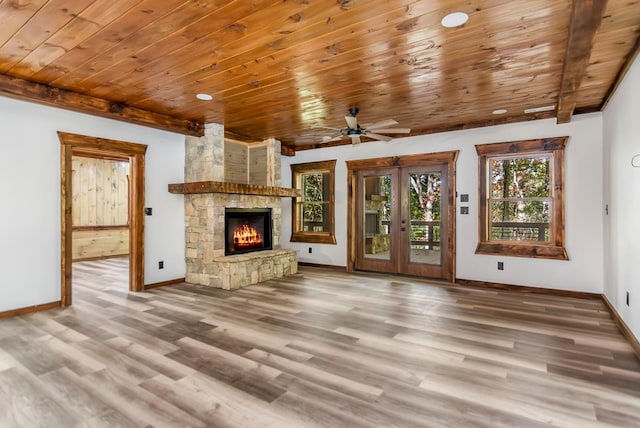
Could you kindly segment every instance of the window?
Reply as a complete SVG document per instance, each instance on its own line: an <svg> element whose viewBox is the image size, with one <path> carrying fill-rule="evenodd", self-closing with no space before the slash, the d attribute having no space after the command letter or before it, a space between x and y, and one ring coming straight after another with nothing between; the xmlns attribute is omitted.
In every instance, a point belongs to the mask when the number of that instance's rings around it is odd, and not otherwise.
<svg viewBox="0 0 640 428"><path fill-rule="evenodd" d="M568 256L564 247L564 212L563 189L564 150L568 137L553 138L493 144L477 145L476 149L479 156L480 194L479 242L475 253L568 260Z"/></svg>
<svg viewBox="0 0 640 428"><path fill-rule="evenodd" d="M293 187L301 191L301 197L293 199L292 210L292 242L303 242L336 244L334 229L334 173L336 160L291 165Z"/></svg>

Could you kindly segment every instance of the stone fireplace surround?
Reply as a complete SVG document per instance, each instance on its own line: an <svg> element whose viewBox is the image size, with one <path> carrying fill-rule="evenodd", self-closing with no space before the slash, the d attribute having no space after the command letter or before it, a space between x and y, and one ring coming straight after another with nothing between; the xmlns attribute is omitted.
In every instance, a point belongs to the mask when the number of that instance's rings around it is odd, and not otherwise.
<svg viewBox="0 0 640 428"><path fill-rule="evenodd" d="M221 183L225 181L225 168L224 133L222 125L207 124L204 137L186 137L185 146L185 183L169 184L169 191L173 193L184 193L186 233L186 282L230 290L284 276L297 273L297 259L295 251L282 249L280 245L281 231L281 197L264 194L216 193L200 190L196 194L184 189L196 184L206 187L208 181ZM244 254L225 256L225 207L242 208L272 208L272 249ZM280 183L280 143L276 140L271 139L266 142L267 147L265 189L284 190L277 187ZM262 186L233 186L229 188L249 189Z"/></svg>

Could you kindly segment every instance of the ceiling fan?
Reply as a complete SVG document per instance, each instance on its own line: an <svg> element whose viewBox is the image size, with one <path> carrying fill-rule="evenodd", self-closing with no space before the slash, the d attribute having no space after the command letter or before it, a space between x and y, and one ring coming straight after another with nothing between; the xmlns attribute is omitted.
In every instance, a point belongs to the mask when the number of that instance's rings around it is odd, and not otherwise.
<svg viewBox="0 0 640 428"><path fill-rule="evenodd" d="M347 128L338 128L322 127L320 128L330 129L340 132L335 136L326 136L322 138L324 142L338 141L349 136L353 145L361 143L360 137L363 136L377 140L384 141L389 141L393 138L383 134L406 134L410 133L410 128L389 128L399 123L393 119L389 119L367 125L366 124L360 125L357 121L356 117L359 111L358 107L353 107L348 110L350 115L345 117Z"/></svg>

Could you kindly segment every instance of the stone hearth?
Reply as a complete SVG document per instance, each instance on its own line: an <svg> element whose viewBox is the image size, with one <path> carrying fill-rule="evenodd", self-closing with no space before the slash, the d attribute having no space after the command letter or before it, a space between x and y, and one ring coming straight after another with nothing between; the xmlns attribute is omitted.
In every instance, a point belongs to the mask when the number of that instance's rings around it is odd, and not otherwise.
<svg viewBox="0 0 640 428"><path fill-rule="evenodd" d="M296 251L281 249L280 243L281 233L281 198L277 196L254 195L229 193L189 193L184 195L185 205L186 237L186 282L226 289L233 289L296 273L297 269ZM224 219L226 207L243 208L271 208L273 225L272 234L273 250L260 251L251 253L225 256L225 223ZM204 137L187 137L185 144L186 151L185 162L185 185L193 182L212 181L225 182L225 161L233 161L225 150L224 131L222 125L207 125ZM252 177L252 184L259 184L267 186L278 186L280 182L280 143L272 139L263 143L267 150L265 156L255 160L256 164L267 162L267 175L261 182ZM234 167L234 176L237 177L237 167ZM251 175L248 171L247 182Z"/></svg>

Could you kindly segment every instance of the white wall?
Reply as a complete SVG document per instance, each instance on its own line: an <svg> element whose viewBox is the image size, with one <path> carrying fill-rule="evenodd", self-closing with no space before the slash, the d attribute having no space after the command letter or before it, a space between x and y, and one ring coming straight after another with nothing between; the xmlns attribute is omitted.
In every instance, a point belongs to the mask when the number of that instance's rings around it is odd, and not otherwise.
<svg viewBox="0 0 640 428"><path fill-rule="evenodd" d="M291 186L290 164L333 159L337 159L335 199L336 203L336 231L337 245L294 243L288 241L291 234L291 200L283 199L283 247L297 250L299 261L341 266L346 266L346 213L347 207L346 160L460 150L457 166L457 192L470 194L470 203L470 215L457 215L457 268L456 277L465 279L599 293L603 292L603 196L602 173L602 115L597 114L575 116L570 124L557 125L554 119L528 122L399 139L387 143L377 142L298 152L295 157L283 157L282 182L285 187ZM478 232L478 167L475 145L479 144L570 135L566 151L566 170L565 229L566 247L570 260L564 261L481 255L475 255ZM504 271L497 271L498 260L504 261ZM308 247L313 247L313 253L308 255Z"/></svg>
<svg viewBox="0 0 640 428"><path fill-rule="evenodd" d="M146 160L146 206L153 207L153 216L145 218L145 284L184 277L185 273L184 207L182 195L168 194L167 183L182 182L184 175L184 139L182 135L0 97L0 211L0 311L15 309L60 300L60 146L57 131L62 131L144 144L148 145ZM165 270L157 270L158 260L165 260Z"/></svg>
<svg viewBox="0 0 640 428"><path fill-rule="evenodd" d="M630 69L605 110L603 124L605 187L605 201L609 206L609 215L605 217L605 294L637 338L640 337L640 168L632 168L631 161L634 155L640 155L640 74L640 55ZM629 291L630 305L626 305L626 295ZM636 160L636 164L640 166L640 156Z"/></svg>

